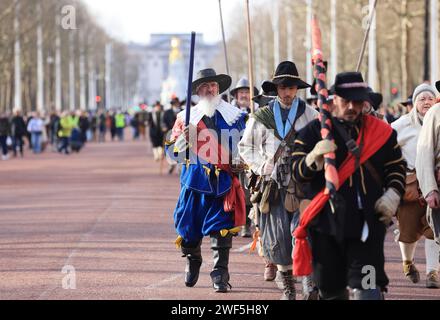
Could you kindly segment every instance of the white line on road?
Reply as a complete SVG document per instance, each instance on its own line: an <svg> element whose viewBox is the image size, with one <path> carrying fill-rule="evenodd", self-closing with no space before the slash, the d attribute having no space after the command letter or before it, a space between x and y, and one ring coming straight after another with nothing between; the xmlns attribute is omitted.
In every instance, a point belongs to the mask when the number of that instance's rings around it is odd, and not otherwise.
<svg viewBox="0 0 440 320"><path fill-rule="evenodd" d="M243 246L239 248L232 250L232 252L237 253L241 253L250 249L252 245L252 243L250 243L248 244Z"/></svg>
<svg viewBox="0 0 440 320"><path fill-rule="evenodd" d="M169 277L162 280L156 283L146 286L146 289L155 289L174 281L185 276L183 271L182 273L174 274ZM250 243L236 249L232 250L233 253L241 253L246 251L250 249L252 243ZM210 262L208 263L203 263L200 271L202 271L209 268L207 267L212 267L212 263Z"/></svg>

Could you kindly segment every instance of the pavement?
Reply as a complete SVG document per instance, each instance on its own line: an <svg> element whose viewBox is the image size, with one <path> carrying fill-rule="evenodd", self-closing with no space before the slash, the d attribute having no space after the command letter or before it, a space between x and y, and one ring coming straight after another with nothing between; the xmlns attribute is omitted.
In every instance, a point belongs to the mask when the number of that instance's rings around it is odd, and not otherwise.
<svg viewBox="0 0 440 320"><path fill-rule="evenodd" d="M61 155L50 150L40 155L34 155L27 149L24 158L0 162L0 300L81 300L85 299L110 300L279 300L281 293L274 283L263 281L264 263L257 254L249 252L250 240L239 237L235 238L230 261L232 291L227 294L213 293L209 275L212 262L209 239L205 239L202 249L204 259L198 284L193 288L185 288L183 280L185 260L174 246L176 235L173 226L173 211L179 191L179 181L176 174L168 175L166 163L161 170L160 164L153 161L148 141L130 141L124 142L90 143L79 154ZM413 299L440 300L440 289L425 289L423 240L419 244L416 254L416 261L421 274L421 283L411 284L402 274L399 249L390 231L386 244L386 268L390 281L388 300Z"/></svg>

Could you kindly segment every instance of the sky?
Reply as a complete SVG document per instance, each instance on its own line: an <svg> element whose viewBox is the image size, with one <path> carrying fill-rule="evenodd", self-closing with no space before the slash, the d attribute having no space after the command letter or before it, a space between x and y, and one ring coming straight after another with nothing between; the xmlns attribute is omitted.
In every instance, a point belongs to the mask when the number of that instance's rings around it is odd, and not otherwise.
<svg viewBox="0 0 440 320"><path fill-rule="evenodd" d="M83 0L89 7L91 12L110 35L127 42L131 41L141 43L148 43L150 33L189 33L193 31L204 34L204 38L206 42L211 43L222 40L221 32L218 0ZM238 5L243 3L245 0L221 0L225 26L230 21L232 12L237 9Z"/></svg>

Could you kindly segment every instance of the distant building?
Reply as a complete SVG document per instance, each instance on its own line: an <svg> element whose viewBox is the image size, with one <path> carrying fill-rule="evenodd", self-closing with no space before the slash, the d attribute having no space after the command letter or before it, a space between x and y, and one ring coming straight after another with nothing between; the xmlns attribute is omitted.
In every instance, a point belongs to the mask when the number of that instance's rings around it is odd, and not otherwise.
<svg viewBox="0 0 440 320"><path fill-rule="evenodd" d="M163 84L170 76L170 54L172 51L172 43L178 42L184 65L182 67L186 72L186 76L181 80L185 89L187 85L187 73L189 69L190 34L151 34L150 43L146 45L132 44L128 46L131 53L139 58L139 76L136 93L134 100L138 103L144 102L150 104L161 99ZM197 34L196 43L194 69L194 75L201 69L211 67L215 57L219 54L220 48L219 44L205 44L202 34ZM181 90L178 90L178 95L182 95ZM179 88L183 85L179 83ZM185 97L179 96L183 100Z"/></svg>

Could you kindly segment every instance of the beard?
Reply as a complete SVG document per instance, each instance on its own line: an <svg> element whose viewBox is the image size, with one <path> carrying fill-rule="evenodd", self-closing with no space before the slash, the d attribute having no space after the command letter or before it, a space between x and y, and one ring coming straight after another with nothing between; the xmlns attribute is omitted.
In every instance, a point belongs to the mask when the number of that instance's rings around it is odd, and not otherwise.
<svg viewBox="0 0 440 320"><path fill-rule="evenodd" d="M217 96L211 98L207 98L205 97L200 99L199 105L201 110L206 116L210 117L214 116L216 110L221 100L221 96L217 95Z"/></svg>

